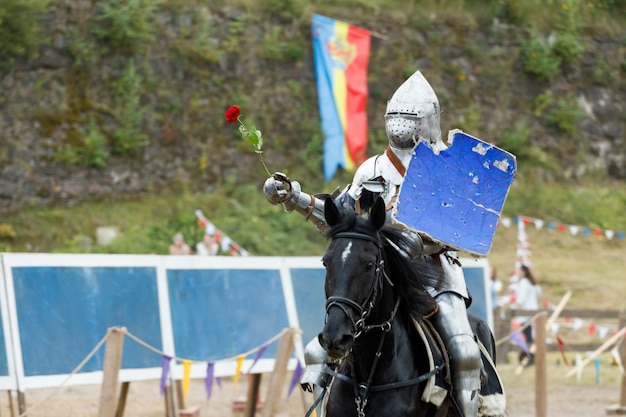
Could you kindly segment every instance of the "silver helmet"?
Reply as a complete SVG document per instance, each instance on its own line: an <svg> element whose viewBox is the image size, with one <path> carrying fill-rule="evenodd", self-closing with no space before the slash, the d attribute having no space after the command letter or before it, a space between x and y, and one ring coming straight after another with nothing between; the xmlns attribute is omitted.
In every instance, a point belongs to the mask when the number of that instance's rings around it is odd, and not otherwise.
<svg viewBox="0 0 626 417"><path fill-rule="evenodd" d="M418 70L399 87L388 102L385 117L386 132L391 146L402 149L412 149L421 138L433 144L441 140L440 119L440 111L438 99L431 86L419 70Z"/></svg>

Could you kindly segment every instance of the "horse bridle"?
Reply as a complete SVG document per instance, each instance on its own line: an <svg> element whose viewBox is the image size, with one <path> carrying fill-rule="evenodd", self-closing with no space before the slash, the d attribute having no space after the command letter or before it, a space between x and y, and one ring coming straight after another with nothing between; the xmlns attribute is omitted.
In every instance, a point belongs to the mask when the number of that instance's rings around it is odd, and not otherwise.
<svg viewBox="0 0 626 417"><path fill-rule="evenodd" d="M382 291L383 277L393 288L393 284L385 270L384 265L384 261L381 255L381 244L380 240L373 236L364 233L354 232L340 232L331 237L334 240L340 238L348 238L366 240L375 243L378 248L375 276L369 295L361 305L350 298L339 296L331 296L326 299L326 309L327 315L330 308L334 306L340 308L352 322L353 329L352 334L355 340L362 332L367 332L373 329L379 328L386 332L391 331L391 326L399 305L399 298L397 301L390 318L381 324L365 326L365 321L372 311L378 297L379 292ZM358 313L359 318L356 322L348 311L349 307Z"/></svg>

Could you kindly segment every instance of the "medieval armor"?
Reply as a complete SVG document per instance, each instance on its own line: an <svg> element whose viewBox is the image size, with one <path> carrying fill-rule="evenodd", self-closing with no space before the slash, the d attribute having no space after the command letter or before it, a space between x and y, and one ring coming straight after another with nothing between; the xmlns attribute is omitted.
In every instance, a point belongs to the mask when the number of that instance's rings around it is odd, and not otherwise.
<svg viewBox="0 0 626 417"><path fill-rule="evenodd" d="M435 152L446 147L441 139L439 102L435 93L419 70L399 87L388 102L385 121L389 144L386 152L369 158L358 168L350 185L334 199L337 205L349 205L361 213L366 213L377 197L381 196L386 204L389 223L391 219L390 214L394 206L415 146L421 140L428 141ZM456 401L466 417L476 417L478 407L478 391L480 387L480 371L482 365L479 348L475 340L467 317L466 304L468 296L462 269L455 253L407 229L406 234L413 236L411 247L401 248L413 256L431 255L434 262L442 266L444 280L439 286L428 290L437 302L439 309L432 319L450 353L451 369ZM264 189L265 198L272 204L281 203L286 211L297 211L313 222L321 233L328 227L324 219L323 200L302 192L298 182L292 181L283 174L277 172L265 182ZM315 375L317 369L321 373L326 356L319 344L314 340L307 345L307 366L310 372L305 373L302 383L316 385L325 382L321 375Z"/></svg>

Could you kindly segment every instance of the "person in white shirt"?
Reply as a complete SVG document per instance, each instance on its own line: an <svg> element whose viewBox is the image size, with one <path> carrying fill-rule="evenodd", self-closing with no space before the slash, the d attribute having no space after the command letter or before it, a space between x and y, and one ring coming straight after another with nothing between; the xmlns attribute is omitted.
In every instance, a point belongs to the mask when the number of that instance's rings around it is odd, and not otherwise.
<svg viewBox="0 0 626 417"><path fill-rule="evenodd" d="M516 287L516 308L523 310L539 310L539 298L541 294L541 288L536 282L530 268L526 265L522 264L520 268L520 277ZM533 332L533 327L532 324L525 327L522 331L525 337L527 345L530 347L534 343ZM521 325L524 325L531 317L523 316L518 318ZM534 359L532 355L530 356L528 364L529 366L534 363ZM522 359L526 355L525 353L519 357Z"/></svg>
<svg viewBox="0 0 626 417"><path fill-rule="evenodd" d="M202 241L198 242L196 246L196 251L197 255L206 256L213 256L217 255L219 249L219 245L216 241L215 235L216 229L210 225L205 229L205 232Z"/></svg>

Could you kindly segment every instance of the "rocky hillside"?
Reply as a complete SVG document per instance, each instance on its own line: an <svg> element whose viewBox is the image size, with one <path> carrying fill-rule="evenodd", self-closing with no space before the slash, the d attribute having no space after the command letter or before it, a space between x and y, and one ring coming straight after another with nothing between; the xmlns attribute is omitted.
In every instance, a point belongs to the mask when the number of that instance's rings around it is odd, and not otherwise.
<svg viewBox="0 0 626 417"><path fill-rule="evenodd" d="M199 190L209 190L221 182L242 183L265 176L253 153L242 144L232 125L225 125L222 114L232 104L239 104L247 116L253 117L266 138L265 157L269 166L321 180L321 138L313 67L310 28L310 13L326 14L373 31L369 72L369 153L379 152L385 144L383 117L386 102L397 86L416 69L421 69L436 90L443 110L443 130L458 128L516 153L522 169L535 169L545 180L577 181L589 176L626 180L625 51L624 34L583 27L567 33L570 44L559 43L560 32L532 32L492 19L488 21L448 12L431 13L383 11L304 9L300 13L265 13L231 5L216 7L183 2L166 2L129 11L143 14L120 25L107 2L79 0L53 2L41 21L43 32L37 54L1 70L0 158L0 217L26 206L60 203L69 204L111 196L131 196L183 185Z"/></svg>

